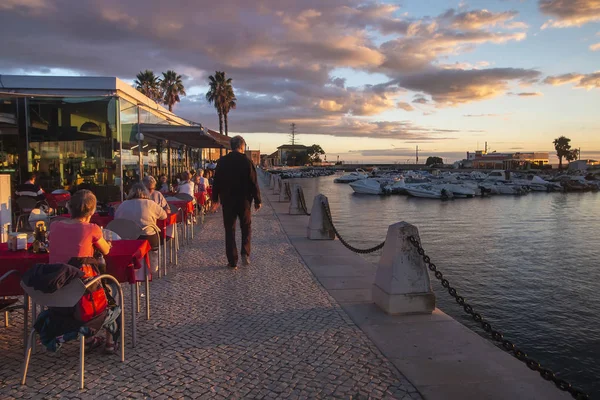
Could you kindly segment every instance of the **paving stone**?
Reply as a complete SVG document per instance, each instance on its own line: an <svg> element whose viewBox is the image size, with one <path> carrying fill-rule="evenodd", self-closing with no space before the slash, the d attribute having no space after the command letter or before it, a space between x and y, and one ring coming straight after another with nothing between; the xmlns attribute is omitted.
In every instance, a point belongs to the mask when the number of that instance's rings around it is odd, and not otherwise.
<svg viewBox="0 0 600 400"><path fill-rule="evenodd" d="M232 271L226 267L221 214L208 215L203 226L198 226L195 239L180 251L178 267L172 266L168 275L151 283L152 319L146 322L143 313L136 316L138 331L138 346L130 348L129 286L124 285L126 320L126 363L120 363L117 355L106 356L100 351L86 353L86 390L78 390L78 342L66 343L59 354L47 353L41 344L32 356L26 387L19 384L19 373L22 361L22 313L11 313L12 326L7 329L0 325L0 352L2 359L0 370L0 399L43 398L81 399L124 398L144 399L271 398L305 399L310 398L394 398L422 399L416 390L353 323L337 303L327 293L304 264L286 236L271 206L266 202L262 210L253 216L253 250L251 266Z"/></svg>

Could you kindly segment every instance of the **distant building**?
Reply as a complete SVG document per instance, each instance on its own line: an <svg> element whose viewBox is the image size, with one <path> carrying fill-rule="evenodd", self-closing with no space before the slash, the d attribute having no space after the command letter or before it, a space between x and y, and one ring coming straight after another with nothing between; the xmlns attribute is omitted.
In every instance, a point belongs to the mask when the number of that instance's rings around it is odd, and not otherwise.
<svg viewBox="0 0 600 400"><path fill-rule="evenodd" d="M573 161L569 163L568 168L570 170L576 170L585 171L589 169L590 167L595 168L600 167L600 161L594 160L576 160L578 161Z"/></svg>
<svg viewBox="0 0 600 400"><path fill-rule="evenodd" d="M288 157L297 157L301 154L307 154L309 147L302 145L291 145L287 144L277 147L278 158L279 164L276 165L288 164Z"/></svg>
<svg viewBox="0 0 600 400"><path fill-rule="evenodd" d="M523 168L529 165L539 167L541 167L549 165L549 152L528 152L506 153L500 153L496 152L488 153L484 150L478 150L473 153L467 151L467 156L466 161L476 169L502 169L506 170Z"/></svg>
<svg viewBox="0 0 600 400"><path fill-rule="evenodd" d="M253 163L256 166L260 165L260 161L261 159L259 150L246 150L245 154Z"/></svg>

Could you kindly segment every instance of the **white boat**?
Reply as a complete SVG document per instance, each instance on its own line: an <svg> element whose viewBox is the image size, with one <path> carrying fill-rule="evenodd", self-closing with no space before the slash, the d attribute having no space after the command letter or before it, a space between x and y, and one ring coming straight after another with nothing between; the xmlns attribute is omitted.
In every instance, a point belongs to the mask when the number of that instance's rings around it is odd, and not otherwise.
<svg viewBox="0 0 600 400"><path fill-rule="evenodd" d="M350 188L351 186L355 193L361 194L380 195L385 193L380 182L374 179L367 178L369 179L361 179L350 183Z"/></svg>
<svg viewBox="0 0 600 400"><path fill-rule="evenodd" d="M516 184L509 183L503 182L482 182L479 186L492 194L503 195L522 195L527 193L527 189L520 185Z"/></svg>
<svg viewBox="0 0 600 400"><path fill-rule="evenodd" d="M463 184L455 184L444 184L440 185L441 188L446 190L452 193L454 197L467 198L471 198L476 196L478 192L481 194L481 191L468 186Z"/></svg>
<svg viewBox="0 0 600 400"><path fill-rule="evenodd" d="M367 179L369 176L365 171L361 169L357 169L357 170L348 174L342 176L338 178L334 179L334 183L349 183L364 179Z"/></svg>
<svg viewBox="0 0 600 400"><path fill-rule="evenodd" d="M453 194L449 191L444 188L428 185L422 185L418 187L410 187L406 188L406 192L410 195L414 197L434 199L449 199L453 198Z"/></svg>

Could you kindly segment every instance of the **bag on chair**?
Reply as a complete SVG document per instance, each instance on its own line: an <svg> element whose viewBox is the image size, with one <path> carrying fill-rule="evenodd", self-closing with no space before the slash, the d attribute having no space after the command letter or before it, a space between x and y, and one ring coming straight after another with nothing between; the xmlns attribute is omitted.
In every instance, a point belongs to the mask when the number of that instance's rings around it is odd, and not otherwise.
<svg viewBox="0 0 600 400"><path fill-rule="evenodd" d="M78 303L74 307L73 315L76 320L83 322L87 322L95 318L104 312L108 306L108 301L105 290L101 282L99 282L88 288ZM97 261L93 258L73 258L68 263L78 268L85 274L81 278L84 284L88 282L92 279L100 275L97 265Z"/></svg>

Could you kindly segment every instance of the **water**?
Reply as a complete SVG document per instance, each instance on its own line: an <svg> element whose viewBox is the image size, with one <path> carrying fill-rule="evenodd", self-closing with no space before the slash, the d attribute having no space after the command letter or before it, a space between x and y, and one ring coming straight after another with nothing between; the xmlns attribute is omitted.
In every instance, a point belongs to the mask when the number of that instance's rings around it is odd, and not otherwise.
<svg viewBox="0 0 600 400"><path fill-rule="evenodd" d="M344 238L357 248L372 247L384 240L388 224L404 220L418 227L423 247L454 287L489 321L510 340L559 376L585 391L593 398L600 397L600 280L600 193L534 193L521 197L504 196L446 201L409 198L405 196L384 196L355 195L348 185L333 183L333 177L295 180L303 186L309 208L315 193L322 193L328 196L335 224ZM482 332L432 276L439 308L477 332ZM380 252L365 256L376 264Z"/></svg>

